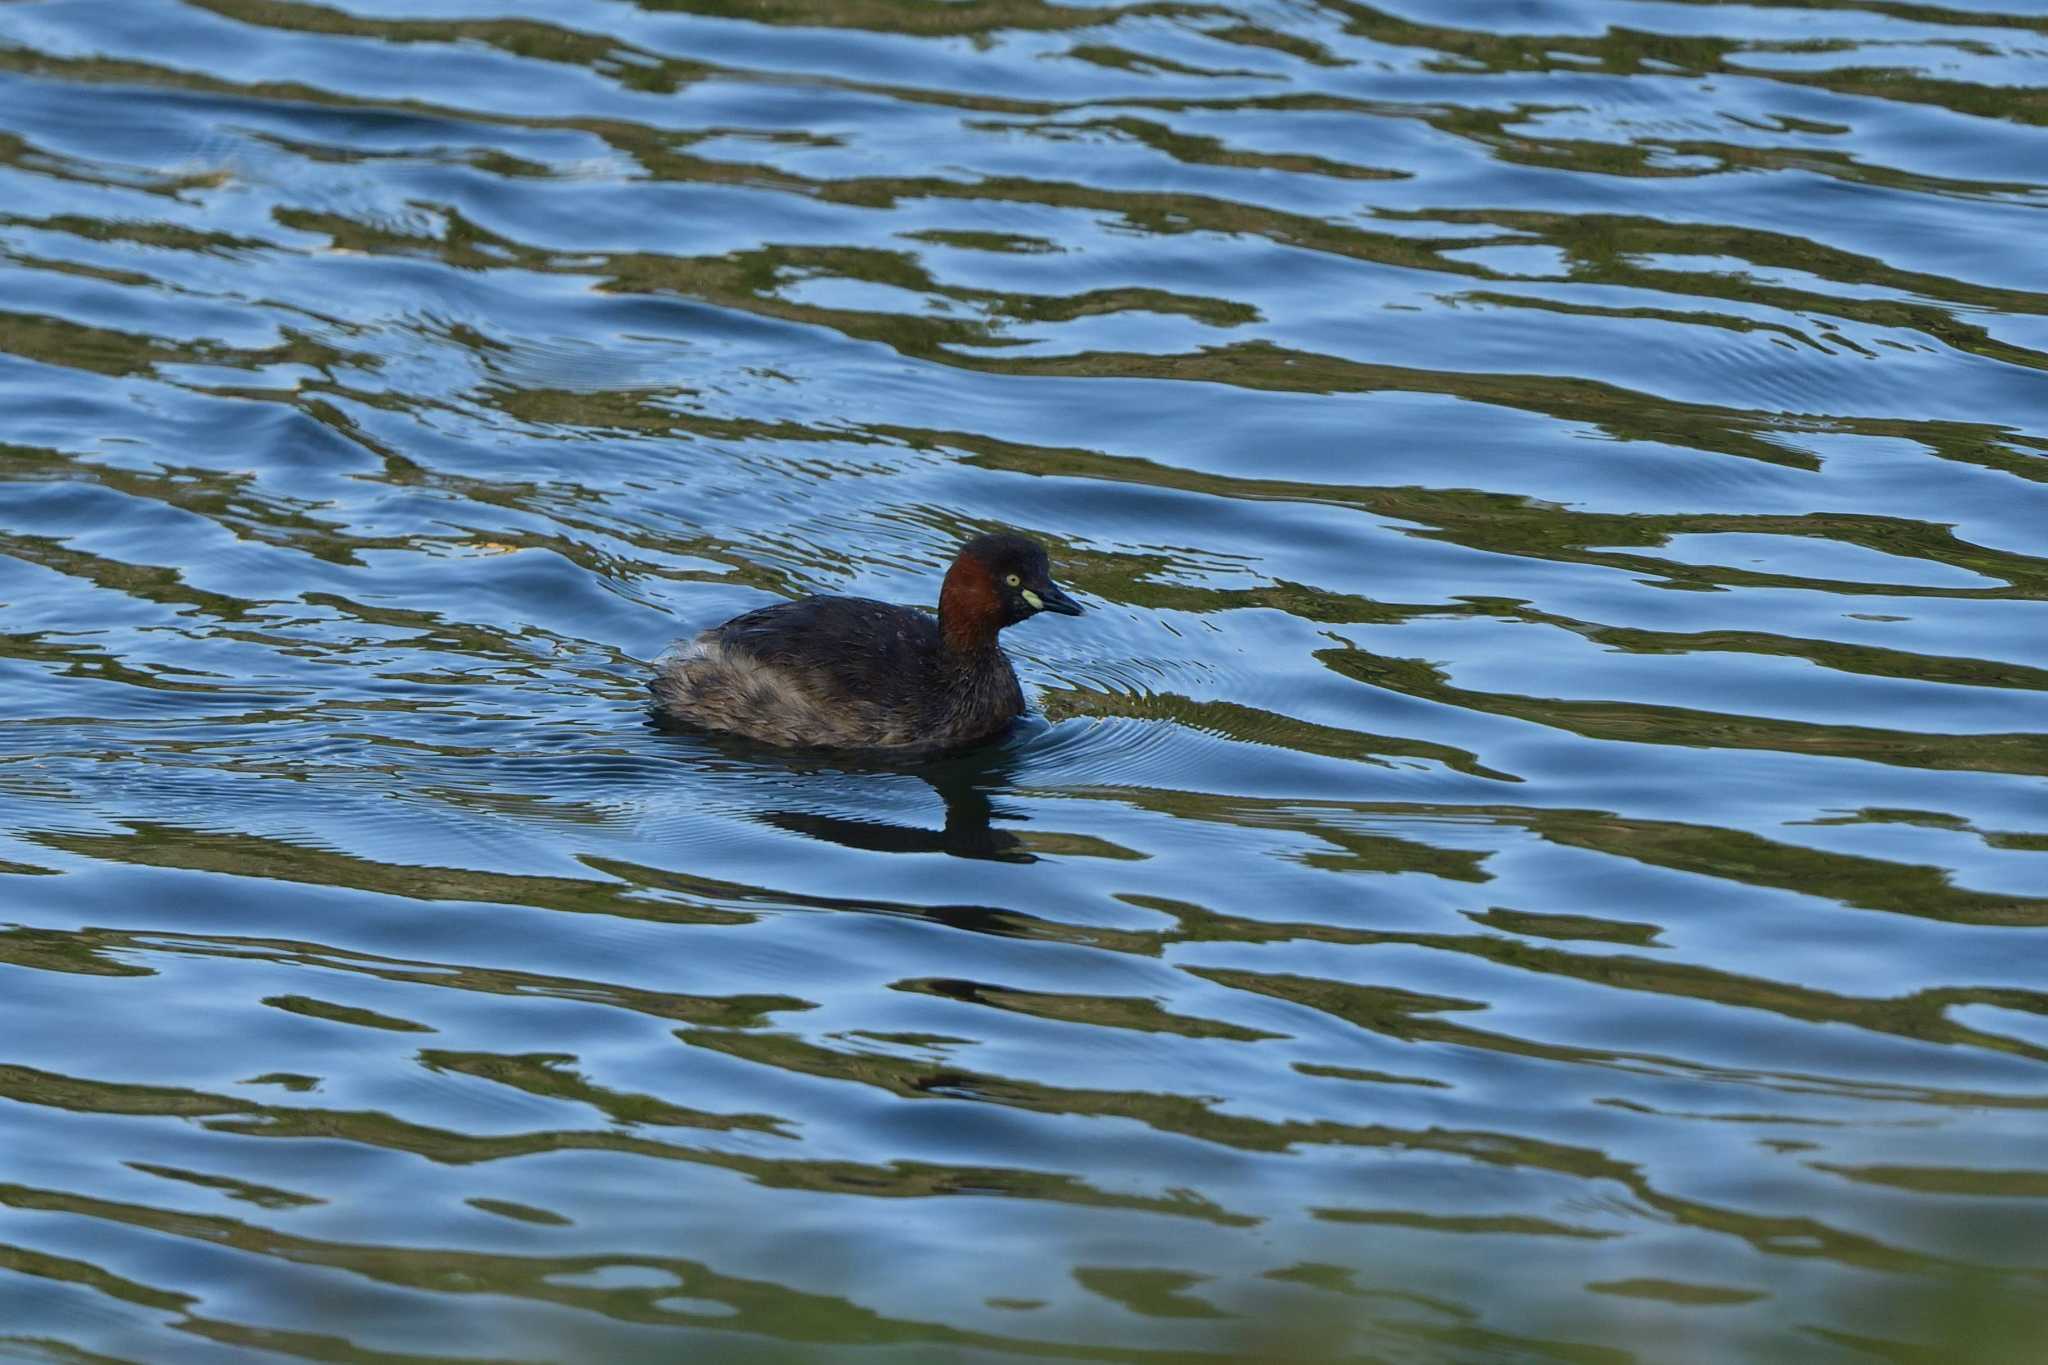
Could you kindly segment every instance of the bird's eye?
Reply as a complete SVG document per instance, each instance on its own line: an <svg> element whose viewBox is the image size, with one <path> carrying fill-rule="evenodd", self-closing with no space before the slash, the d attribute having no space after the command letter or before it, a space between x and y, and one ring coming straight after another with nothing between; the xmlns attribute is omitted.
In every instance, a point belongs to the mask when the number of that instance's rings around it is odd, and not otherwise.
<svg viewBox="0 0 2048 1365"><path fill-rule="evenodd" d="M1005 580L1008 586L1015 588L1021 586L1021 579L1020 575L1013 573L1006 576Z"/></svg>

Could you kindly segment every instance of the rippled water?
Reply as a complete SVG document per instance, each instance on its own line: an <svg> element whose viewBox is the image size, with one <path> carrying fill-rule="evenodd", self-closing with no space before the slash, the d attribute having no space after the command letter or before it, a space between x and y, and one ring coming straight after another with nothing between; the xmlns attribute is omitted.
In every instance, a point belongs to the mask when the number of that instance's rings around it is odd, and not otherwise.
<svg viewBox="0 0 2048 1365"><path fill-rule="evenodd" d="M2048 17L2026 0L1901 2L764 0L15 0L0 11L0 1357L56 1361L818 1359L1172 1359L1191 1352L1445 1360L1900 1359L1944 1330L1921 1308L1962 1282L1980 1320L2048 1295L2048 134ZM921 767L798 759L649 726L644 664L674 636L776 597L835 590L927 603L955 544L997 525L1041 536L1090 612L1006 636L1042 715L997 749Z"/></svg>

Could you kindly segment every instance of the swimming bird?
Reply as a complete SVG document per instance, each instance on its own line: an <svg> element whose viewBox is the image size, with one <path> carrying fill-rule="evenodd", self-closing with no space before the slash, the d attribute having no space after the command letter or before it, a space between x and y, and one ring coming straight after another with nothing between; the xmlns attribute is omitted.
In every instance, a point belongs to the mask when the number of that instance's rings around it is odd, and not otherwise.
<svg viewBox="0 0 2048 1365"><path fill-rule="evenodd" d="M1052 581L1047 554L1037 542L1015 534L986 534L962 546L943 580L936 616L917 608L852 597L820 596L763 607L714 626L669 651L649 685L661 717L785 746L913 752L962 748L996 736L1024 711L1024 699L1012 664L998 643L999 631L1043 612L1078 616L1082 609Z"/></svg>

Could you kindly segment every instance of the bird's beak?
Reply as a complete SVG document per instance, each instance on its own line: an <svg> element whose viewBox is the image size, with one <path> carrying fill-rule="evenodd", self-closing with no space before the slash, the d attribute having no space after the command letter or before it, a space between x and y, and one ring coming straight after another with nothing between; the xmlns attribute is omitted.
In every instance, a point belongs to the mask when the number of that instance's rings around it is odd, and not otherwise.
<svg viewBox="0 0 2048 1365"><path fill-rule="evenodd" d="M1027 599L1040 610L1075 616L1082 614L1082 608L1048 579L1039 585L1036 590L1027 594Z"/></svg>

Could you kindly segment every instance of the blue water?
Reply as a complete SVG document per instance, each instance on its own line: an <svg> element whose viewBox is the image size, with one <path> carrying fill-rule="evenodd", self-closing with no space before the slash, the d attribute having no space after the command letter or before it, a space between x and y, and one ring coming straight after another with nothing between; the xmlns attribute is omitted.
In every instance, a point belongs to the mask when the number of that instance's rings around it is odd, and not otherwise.
<svg viewBox="0 0 2048 1365"><path fill-rule="evenodd" d="M2012 1361L2039 1347L2048 1256L2048 16L2021 0L1700 2L832 0L17 0L0 6L0 1358L58 1362L1198 1359ZM648 724L647 664L675 637L776 598L835 591L927 604L957 543L998 526L1038 536L1089 613L1005 634L1038 713L992 749L920 766L789 755Z"/></svg>

